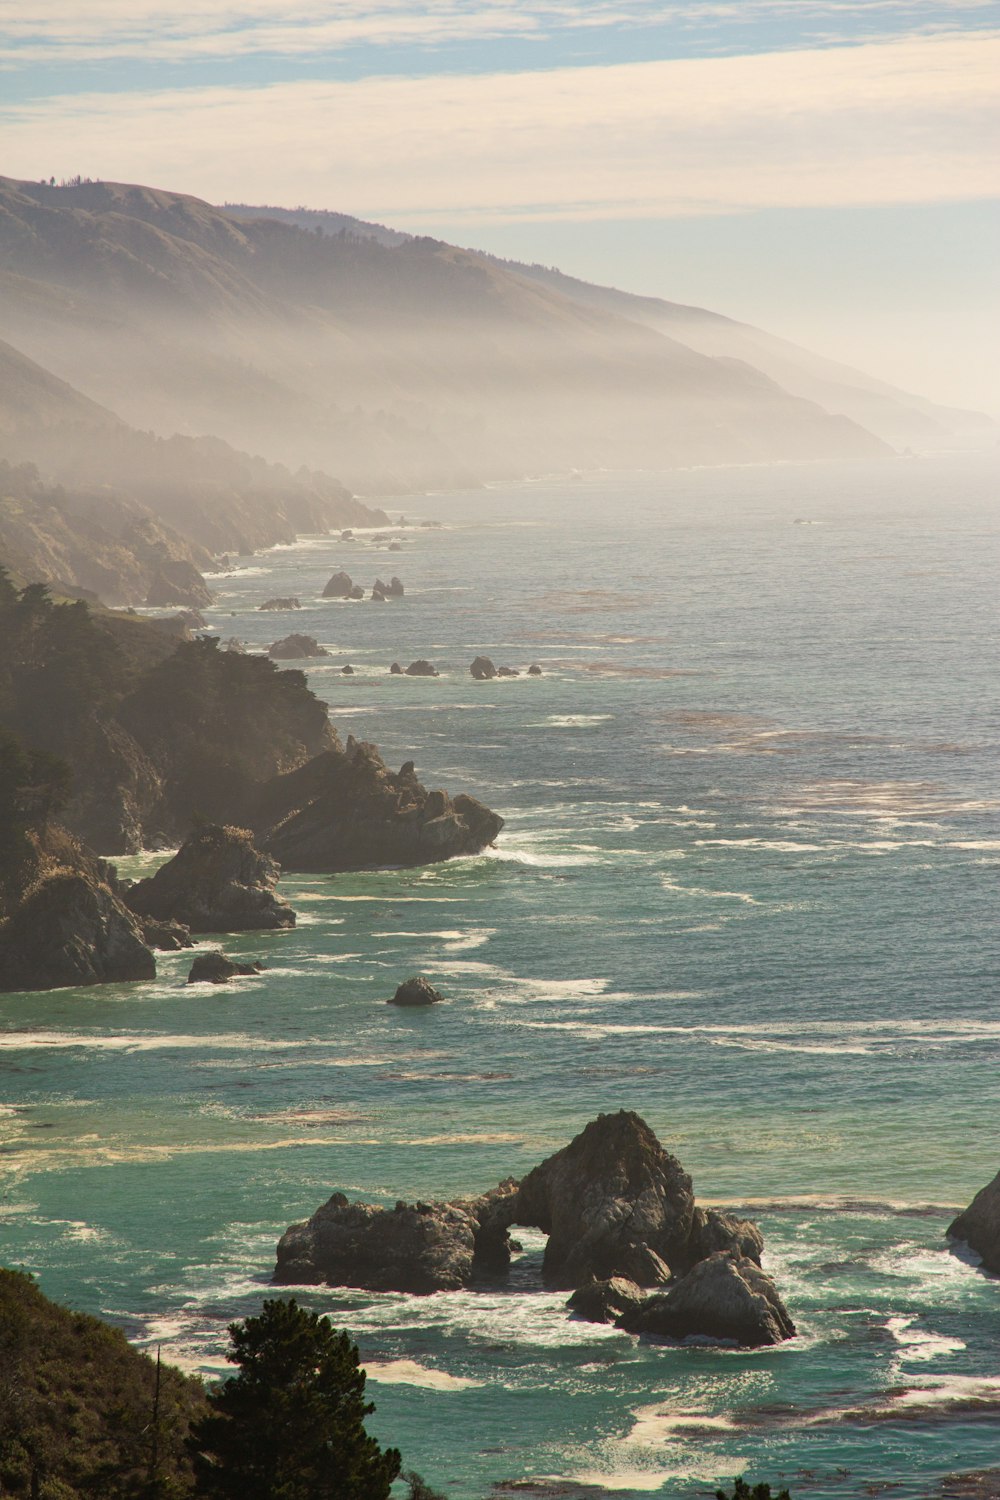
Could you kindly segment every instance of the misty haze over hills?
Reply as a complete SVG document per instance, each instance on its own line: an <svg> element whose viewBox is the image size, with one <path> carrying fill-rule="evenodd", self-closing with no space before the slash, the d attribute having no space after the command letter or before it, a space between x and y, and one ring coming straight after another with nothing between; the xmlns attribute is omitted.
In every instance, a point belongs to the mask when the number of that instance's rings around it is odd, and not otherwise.
<svg viewBox="0 0 1000 1500"><path fill-rule="evenodd" d="M594 286L548 268L512 263L333 213L238 206L223 210L184 194L99 181L57 186L0 179L0 291L9 343L0 344L2 458L38 468L8 479L1 540L15 568L137 603L157 557L205 568L214 552L252 550L306 531L380 521L348 494L380 495L459 486L546 471L872 457L905 445L946 445L989 423L983 417L941 408L716 313Z"/></svg>

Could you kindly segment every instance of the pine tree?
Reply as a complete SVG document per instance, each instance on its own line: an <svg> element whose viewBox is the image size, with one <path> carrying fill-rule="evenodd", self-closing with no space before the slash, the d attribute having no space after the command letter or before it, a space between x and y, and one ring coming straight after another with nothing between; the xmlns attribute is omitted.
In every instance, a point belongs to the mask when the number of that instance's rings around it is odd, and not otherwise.
<svg viewBox="0 0 1000 1500"><path fill-rule="evenodd" d="M329 1320L300 1308L294 1300L264 1301L261 1315L230 1326L231 1349L227 1357L240 1371L209 1395L212 1411L193 1430L198 1495L223 1500L386 1500L401 1466L397 1449L382 1449L365 1431L364 1420L375 1408L364 1400L365 1372L359 1368L358 1350L346 1333L334 1331Z"/></svg>

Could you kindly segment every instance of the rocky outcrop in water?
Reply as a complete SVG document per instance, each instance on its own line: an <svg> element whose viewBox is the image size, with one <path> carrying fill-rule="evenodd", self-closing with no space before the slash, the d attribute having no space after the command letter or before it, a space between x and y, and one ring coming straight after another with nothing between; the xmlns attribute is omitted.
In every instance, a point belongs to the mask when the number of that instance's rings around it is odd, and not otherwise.
<svg viewBox="0 0 1000 1500"><path fill-rule="evenodd" d="M795 1327L773 1283L754 1260L721 1250L698 1263L666 1291L645 1299L639 1306L624 1313L616 1322L624 1331L680 1340L691 1336L731 1341L746 1347L774 1345L795 1336Z"/></svg>
<svg viewBox="0 0 1000 1500"><path fill-rule="evenodd" d="M321 593L323 598L349 598L354 585L350 575L343 571L338 571L331 576Z"/></svg>
<svg viewBox="0 0 1000 1500"><path fill-rule="evenodd" d="M108 886L83 873L67 872L50 876L28 896L0 928L0 991L33 991L155 978L155 960L145 943L139 923Z"/></svg>
<svg viewBox="0 0 1000 1500"><path fill-rule="evenodd" d="M140 922L144 940L150 948L162 951L179 951L193 946L190 928L183 924L170 919L162 921L148 918Z"/></svg>
<svg viewBox="0 0 1000 1500"><path fill-rule="evenodd" d="M994 1179L977 1193L970 1204L948 1227L947 1234L950 1238L964 1242L981 1257L982 1266L993 1273L1000 1274L1000 1172Z"/></svg>
<svg viewBox="0 0 1000 1500"><path fill-rule="evenodd" d="M613 1323L627 1313L634 1311L646 1300L643 1291L633 1282L624 1278L616 1277L608 1280L590 1283L574 1292L565 1306L580 1320L597 1323Z"/></svg>
<svg viewBox="0 0 1000 1500"><path fill-rule="evenodd" d="M145 604L153 608L179 606L200 609L212 604L213 596L200 572L191 563L181 560L170 561L164 560L159 566L150 583Z"/></svg>
<svg viewBox="0 0 1000 1500"><path fill-rule="evenodd" d="M330 652L312 637L304 634L294 633L269 645L267 655L274 660L295 660L329 656Z"/></svg>
<svg viewBox="0 0 1000 1500"><path fill-rule="evenodd" d="M457 855L478 853L493 842L503 825L503 819L472 797L423 788L411 767L391 773L375 746L349 739L344 750L332 750L263 788L255 806L254 825L261 846L287 870L335 872L339 870L429 864Z"/></svg>
<svg viewBox="0 0 1000 1500"><path fill-rule="evenodd" d="M343 1193L336 1193L305 1223L289 1227L279 1243L274 1281L280 1284L317 1283L420 1294L461 1289L472 1279L478 1223L473 1215L462 1207L445 1203L408 1205L399 1201L393 1211L362 1203L350 1203Z"/></svg>
<svg viewBox="0 0 1000 1500"><path fill-rule="evenodd" d="M192 834L177 853L152 876L135 884L125 893L129 908L143 918L180 921L195 933L285 929L295 925L295 915L289 904L274 892L280 870L272 859L258 850L248 830L208 825Z"/></svg>
<svg viewBox="0 0 1000 1500"><path fill-rule="evenodd" d="M296 597L291 596L287 597L278 597L270 599L257 606L258 611L287 611L298 610L302 608L300 600Z"/></svg>
<svg viewBox="0 0 1000 1500"><path fill-rule="evenodd" d="M503 1275L511 1261L510 1227L533 1226L549 1235L542 1271L547 1285L578 1290L571 1307L583 1317L631 1316L642 1296L639 1287L661 1287L671 1279L671 1265L683 1275L684 1296L669 1312L679 1328L685 1308L702 1320L705 1334L742 1339L751 1328L750 1299L764 1297L779 1329L783 1310L767 1299L769 1283L744 1245L759 1253L763 1241L754 1225L696 1209L689 1177L638 1115L622 1112L593 1120L573 1141L518 1182L510 1178L479 1198L410 1206L399 1204L394 1215L335 1193L309 1221L289 1227L278 1246L275 1280L428 1292L472 1285L477 1277ZM713 1287L719 1296L715 1324L701 1310L712 1302ZM732 1243L725 1251L705 1248L728 1235ZM692 1266L711 1268L688 1286ZM731 1284L734 1265L743 1291ZM724 1324L736 1332L715 1333Z"/></svg>
<svg viewBox="0 0 1000 1500"><path fill-rule="evenodd" d="M470 674L477 681L489 680L497 675L496 667L490 658L483 656L477 656L470 665Z"/></svg>
<svg viewBox="0 0 1000 1500"><path fill-rule="evenodd" d="M253 976L262 972L265 966L260 961L240 962L229 958L220 951L216 950L200 954L194 959L186 981L187 984L206 982L214 984L223 984L236 977Z"/></svg>
<svg viewBox="0 0 1000 1500"><path fill-rule="evenodd" d="M410 663L405 670L405 675L413 677L438 677L440 674L427 659L419 659Z"/></svg>
<svg viewBox="0 0 1000 1500"><path fill-rule="evenodd" d="M424 976L412 976L398 986L393 996L387 1003L406 1007L431 1005L442 1001L443 997Z"/></svg>

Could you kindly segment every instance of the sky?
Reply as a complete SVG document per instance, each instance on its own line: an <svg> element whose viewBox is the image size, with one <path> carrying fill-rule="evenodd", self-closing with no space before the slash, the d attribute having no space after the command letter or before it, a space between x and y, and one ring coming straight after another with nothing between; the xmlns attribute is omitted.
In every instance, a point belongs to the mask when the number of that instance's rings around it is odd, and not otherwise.
<svg viewBox="0 0 1000 1500"><path fill-rule="evenodd" d="M708 307L761 326L932 398L1000 413L1000 0L0 0L0 134L4 174L28 178L84 176L154 185L224 201L332 209L634 291Z"/></svg>

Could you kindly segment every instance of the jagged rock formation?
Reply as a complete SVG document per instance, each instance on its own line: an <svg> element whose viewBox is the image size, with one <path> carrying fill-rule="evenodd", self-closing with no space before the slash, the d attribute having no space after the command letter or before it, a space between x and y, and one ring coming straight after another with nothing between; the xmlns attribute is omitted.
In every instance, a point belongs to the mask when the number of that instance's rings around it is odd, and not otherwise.
<svg viewBox="0 0 1000 1500"><path fill-rule="evenodd" d="M443 1001L443 997L424 976L412 976L398 986L393 996L387 1003L408 1007L429 1005Z"/></svg>
<svg viewBox="0 0 1000 1500"><path fill-rule="evenodd" d="M27 896L0 929L0 991L39 990L156 978L155 962L137 920L108 886L78 871L54 874Z"/></svg>
<svg viewBox="0 0 1000 1500"><path fill-rule="evenodd" d="M1000 1172L994 1179L977 1193L970 1204L948 1227L947 1234L950 1238L965 1242L969 1247L980 1255L983 1268L1000 1275Z"/></svg>
<svg viewBox="0 0 1000 1500"><path fill-rule="evenodd" d="M312 637L304 634L294 633L269 645L267 654L271 659L294 660L329 656L330 652Z"/></svg>
<svg viewBox="0 0 1000 1500"><path fill-rule="evenodd" d="M638 1307L627 1311L617 1320L617 1325L627 1332L679 1339L696 1336L734 1341L742 1346L756 1347L776 1344L795 1336L795 1327L771 1279L749 1258L721 1250L696 1264L692 1269L665 1292L645 1299Z"/></svg>
<svg viewBox="0 0 1000 1500"><path fill-rule="evenodd" d="M418 659L410 664L405 670L405 675L411 676L432 677L436 677L440 675L430 662L425 659Z"/></svg>
<svg viewBox="0 0 1000 1500"><path fill-rule="evenodd" d="M478 853L493 841L503 826L503 819L472 797L423 788L411 766L392 774L373 745L348 739L345 750L332 750L263 788L255 803L253 821L261 846L287 870L334 872L338 870L431 863L460 854Z"/></svg>
<svg viewBox="0 0 1000 1500"><path fill-rule="evenodd" d="M171 919L161 921L150 918L140 921L144 940L150 948L162 951L179 951L193 946L190 928L183 924Z"/></svg>
<svg viewBox="0 0 1000 1500"><path fill-rule="evenodd" d="M490 658L483 656L477 656L470 665L470 674L476 680L489 680L497 675L496 667Z"/></svg>
<svg viewBox="0 0 1000 1500"><path fill-rule="evenodd" d="M547 1285L587 1291L574 1305L585 1317L634 1305L638 1287L663 1286L671 1277L671 1265L682 1273L707 1262L732 1262L752 1297L765 1296L769 1282L754 1275L763 1241L754 1225L696 1208L690 1179L637 1114L600 1115L565 1148L536 1167L519 1183L510 1178L479 1198L413 1206L399 1204L394 1215L336 1193L308 1221L289 1227L278 1246L275 1280L425 1292L470 1286L477 1275L501 1275L510 1264L512 1225L535 1226L550 1236L542 1268ZM715 1268L690 1286L679 1306L697 1314L714 1287L719 1288L719 1323L699 1330L712 1335L724 1316L737 1331L720 1336L741 1338L751 1325L747 1302L736 1297L729 1270ZM779 1305L771 1308L776 1328L782 1326Z"/></svg>
<svg viewBox="0 0 1000 1500"><path fill-rule="evenodd" d="M626 1278L617 1277L607 1280L591 1283L576 1290L566 1303L567 1308L581 1320L598 1323L611 1323L640 1306L646 1299L640 1287Z"/></svg>
<svg viewBox="0 0 1000 1500"><path fill-rule="evenodd" d="M165 561L161 562L151 581L147 594L146 603L149 607L181 606L198 609L208 606L213 602L213 596L200 572L190 563L183 560Z"/></svg>
<svg viewBox="0 0 1000 1500"><path fill-rule="evenodd" d="M296 597L290 596L288 597L278 597L270 599L257 606L258 611L288 611L301 609L301 601Z"/></svg>
<svg viewBox="0 0 1000 1500"><path fill-rule="evenodd" d="M342 1193L335 1193L307 1223L289 1227L280 1242L274 1281L281 1284L312 1283L322 1280L331 1285L345 1285L380 1291L401 1291L420 1294L466 1287L472 1278L478 1222L462 1205L397 1203L394 1210L349 1201ZM322 1277L316 1274L318 1265L323 1267Z"/></svg>
<svg viewBox="0 0 1000 1500"><path fill-rule="evenodd" d="M143 918L180 921L195 933L285 929L295 925L295 915L288 903L274 892L280 870L272 859L257 849L248 830L209 825L194 832L175 855L154 874L131 887L125 895L129 908Z"/></svg>
<svg viewBox="0 0 1000 1500"><path fill-rule="evenodd" d="M193 962L186 981L187 984L206 982L216 984L227 983L231 978L257 975L263 971L264 966L259 960L243 963L230 959L219 950L198 954Z"/></svg>
<svg viewBox="0 0 1000 1500"><path fill-rule="evenodd" d="M351 592L354 586L350 575L343 571L338 571L331 576L321 593L323 598L347 598L351 596Z"/></svg>

